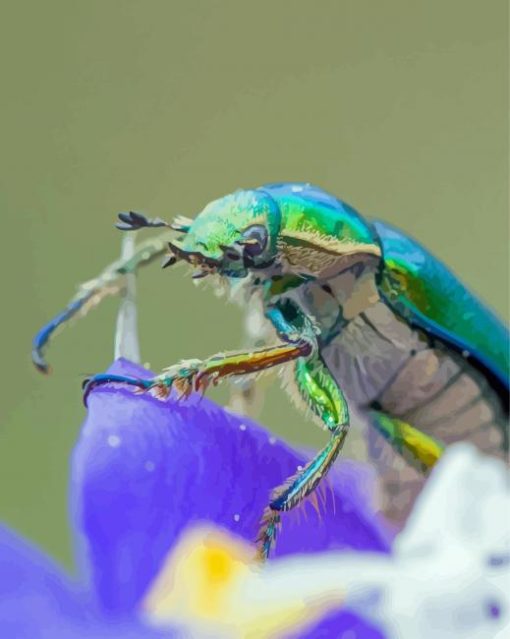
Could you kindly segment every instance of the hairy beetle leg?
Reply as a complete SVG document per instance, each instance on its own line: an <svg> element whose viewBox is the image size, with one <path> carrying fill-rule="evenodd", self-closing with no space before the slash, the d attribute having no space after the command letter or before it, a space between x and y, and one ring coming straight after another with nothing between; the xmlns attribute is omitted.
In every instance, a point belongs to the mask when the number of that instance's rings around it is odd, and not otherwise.
<svg viewBox="0 0 510 639"><path fill-rule="evenodd" d="M257 539L259 560L263 561L267 559L275 543L281 523L283 513L296 507L318 487L340 453L349 429L350 418L346 400L341 390L319 357L313 357L307 360L297 360L295 367L295 381L303 396L314 413L319 417L330 433L330 440L312 461L273 492L268 505L263 514Z"/></svg>
<svg viewBox="0 0 510 639"><path fill-rule="evenodd" d="M259 560L263 561L267 559L276 540L281 523L281 516L283 512L293 509L315 490L323 478L328 472L342 449L348 430L348 424L338 426L332 431L331 438L327 445L300 471L290 478L280 487L274 491L268 506L264 511L257 540Z"/></svg>
<svg viewBox="0 0 510 639"><path fill-rule="evenodd" d="M90 393L99 386L110 384L123 384L136 387L137 392L142 393L153 391L155 396L163 399L169 395L171 387L175 386L180 396L188 396L191 392L191 387L192 383L188 376L174 377L159 377L145 380L143 379L124 376L104 374L99 374L85 380L83 384L83 401L86 407Z"/></svg>
<svg viewBox="0 0 510 639"><path fill-rule="evenodd" d="M210 383L217 383L218 376L216 372L210 373L206 370L202 370L203 364L197 360L188 362L166 369L162 375L149 379L142 379L119 375L99 374L85 380L83 384L84 393L83 398L84 404L87 405L89 395L92 390L99 386L112 383L119 384L125 384L136 387L139 392L145 392L152 391L156 397L165 398L169 395L171 388L175 388L179 395L178 399L186 398L194 391L200 391L204 392Z"/></svg>
<svg viewBox="0 0 510 639"><path fill-rule="evenodd" d="M134 255L127 259L122 257L109 265L96 277L86 282L80 286L78 292L69 303L66 308L40 329L33 339L32 348L32 360L37 370L43 373L50 373L50 368L45 358L45 352L51 339L54 335L56 330L67 325L71 319L85 316L89 310L100 303L106 296L118 294L125 286L124 276L129 273L134 273L140 268L168 252L168 241L174 237L175 233L168 231L138 244Z"/></svg>
<svg viewBox="0 0 510 639"><path fill-rule="evenodd" d="M312 347L307 341L299 343L279 345L265 348L248 353L244 352L215 355L203 362L199 360L188 360L167 369L159 376L146 380L117 375L99 374L85 381L84 386L84 402L86 406L90 392L97 386L112 383L128 384L137 387L143 391L149 391L153 389L161 396L166 396L171 387L175 387L181 397L187 397L194 391L204 392L211 383L215 385L223 378L238 375L255 373L310 354Z"/></svg>

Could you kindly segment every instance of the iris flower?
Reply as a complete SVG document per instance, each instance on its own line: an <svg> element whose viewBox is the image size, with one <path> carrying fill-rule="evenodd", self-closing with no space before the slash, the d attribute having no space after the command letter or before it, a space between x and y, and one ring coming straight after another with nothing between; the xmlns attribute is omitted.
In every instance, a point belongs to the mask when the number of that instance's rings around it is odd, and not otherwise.
<svg viewBox="0 0 510 639"><path fill-rule="evenodd" d="M188 527L200 523L213 524L250 542L256 537L258 523L271 489L306 462L305 456L288 447L250 420L229 413L205 398L193 397L185 402L170 398L163 400L118 386L104 386L91 392L88 414L72 458L71 483L71 522L76 535L80 570L79 585L73 584L49 561L5 529L0 540L0 582L3 591L0 606L0 637L62 637L87 636L154 637L143 603L167 557ZM365 489L368 472L346 460L333 473L319 515L310 504L301 512L287 514L274 554L275 558L296 553L315 553L326 550L388 551L388 541L375 515L368 509ZM376 639L382 635L352 613L338 612L305 637L338 636L350 630L352 637ZM119 358L109 372L147 377L152 373L137 365ZM167 628L164 637L173 637Z"/></svg>
<svg viewBox="0 0 510 639"><path fill-rule="evenodd" d="M510 536L505 514L509 512L508 476L501 462L482 457L466 444L451 448L439 464L403 532L397 537L390 556L384 530L367 505L367 470L345 459L334 469L320 518L313 508L287 514L273 558L263 568L252 563L250 549L269 490L306 459L249 420L229 413L206 399L194 398L185 403L158 399L117 386L94 389L89 401L89 412L71 461L71 521L77 538L80 578L72 580L38 551L4 528L0 533L0 636L22 639L92 637L150 638L155 637L265 637L264 628L293 629L292 637L407 638L436 637L504 638L510 618ZM223 586L233 599L242 633L230 635L217 629L230 621L209 606ZM137 365L119 359L110 372L145 375L151 374ZM257 602L259 617L251 618L242 607L247 601L251 612ZM228 567L236 566L238 579L230 579ZM204 586L206 602L199 602Z"/></svg>

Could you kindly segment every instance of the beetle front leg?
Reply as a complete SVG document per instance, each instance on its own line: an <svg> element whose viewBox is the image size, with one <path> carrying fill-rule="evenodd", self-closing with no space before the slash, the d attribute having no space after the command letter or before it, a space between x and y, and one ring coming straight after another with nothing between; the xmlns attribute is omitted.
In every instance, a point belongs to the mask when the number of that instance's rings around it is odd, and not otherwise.
<svg viewBox="0 0 510 639"><path fill-rule="evenodd" d="M216 384L222 379L231 376L255 373L299 358L308 356L312 351L312 345L307 340L300 340L295 343L284 344L249 352L240 352L225 354L221 353L213 356L204 361L196 360L189 360L166 369L160 375L148 380L134 378L123 376L103 374L97 375L87 380L84 385L84 400L85 404L92 389L98 386L111 383L121 383L131 385L145 391L154 389L158 395L167 395L172 387L177 389L181 396L187 396L194 391L204 391L211 383Z"/></svg>
<svg viewBox="0 0 510 639"><path fill-rule="evenodd" d="M121 383L134 386L143 391L154 390L158 395L167 396L173 386L183 396L187 396L194 391L204 391L212 383L216 385L223 378L255 373L301 358L309 357L316 348L316 338L313 329L306 319L306 327L300 332L294 329L284 316L281 307L275 306L269 309L266 314L277 330L278 334L285 343L248 352L219 353L205 360L187 360L166 369L158 376L147 380L118 375L100 374L86 380L84 384L84 399L85 405L92 389L98 386L111 383Z"/></svg>
<svg viewBox="0 0 510 639"><path fill-rule="evenodd" d="M66 325L72 318L86 315L87 311L98 304L107 296L117 294L124 288L124 276L151 262L167 252L168 241L173 236L167 232L138 244L132 256L128 259L121 258L110 264L96 277L82 284L74 298L69 303L66 308L40 329L33 339L32 348L32 360L39 372L48 373L50 369L45 357L45 351L51 338L57 329Z"/></svg>
<svg viewBox="0 0 510 639"><path fill-rule="evenodd" d="M327 445L299 472L274 491L263 516L258 538L258 553L261 560L266 560L276 539L282 512L293 509L312 493L329 470L342 449L349 427L349 414L346 401L340 389L319 356L306 360L299 359L296 363L295 378L301 394L315 414L321 419L331 434L331 438Z"/></svg>

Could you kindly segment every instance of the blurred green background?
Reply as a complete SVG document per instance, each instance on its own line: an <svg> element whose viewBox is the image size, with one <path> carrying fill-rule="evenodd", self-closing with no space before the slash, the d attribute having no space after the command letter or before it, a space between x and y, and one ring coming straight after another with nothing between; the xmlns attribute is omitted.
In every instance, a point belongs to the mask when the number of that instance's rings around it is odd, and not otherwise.
<svg viewBox="0 0 510 639"><path fill-rule="evenodd" d="M112 299L56 339L49 353L55 372L47 379L32 370L29 355L32 334L69 300L77 283L92 276L120 252L119 235L112 226L117 211L133 208L153 216L192 215L210 200L238 188L285 180L315 182L355 205L363 214L380 216L410 232L442 258L502 315L507 316L508 290L507 3L503 0L482 3L470 0L302 1L88 0L87 1L3 2L0 28L1 128L0 194L2 305L1 355L3 364L0 410L0 517L66 563L71 563L71 543L67 525L67 484L69 455L84 416L79 385L85 374L100 371L110 363L117 302ZM199 357L240 345L241 313L208 291L194 288L179 269L169 272L154 266L139 277L139 303L143 358L157 369L182 357ZM323 440L278 390L272 390L261 420L294 442L313 444Z"/></svg>

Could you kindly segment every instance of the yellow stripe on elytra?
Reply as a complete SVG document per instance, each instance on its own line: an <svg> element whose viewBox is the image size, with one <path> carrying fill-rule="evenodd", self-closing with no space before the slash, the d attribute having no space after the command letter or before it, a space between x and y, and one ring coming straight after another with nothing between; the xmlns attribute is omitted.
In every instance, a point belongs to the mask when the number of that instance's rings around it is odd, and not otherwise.
<svg viewBox="0 0 510 639"><path fill-rule="evenodd" d="M443 453L444 447L436 440L406 423L398 420L400 433L404 445L426 468L432 468Z"/></svg>
<svg viewBox="0 0 510 639"><path fill-rule="evenodd" d="M415 428L408 423L398 419L390 417L381 413L374 413L374 425L381 433L402 455L405 459L420 471L425 471L431 469L441 456L444 450L443 444L437 440Z"/></svg>

